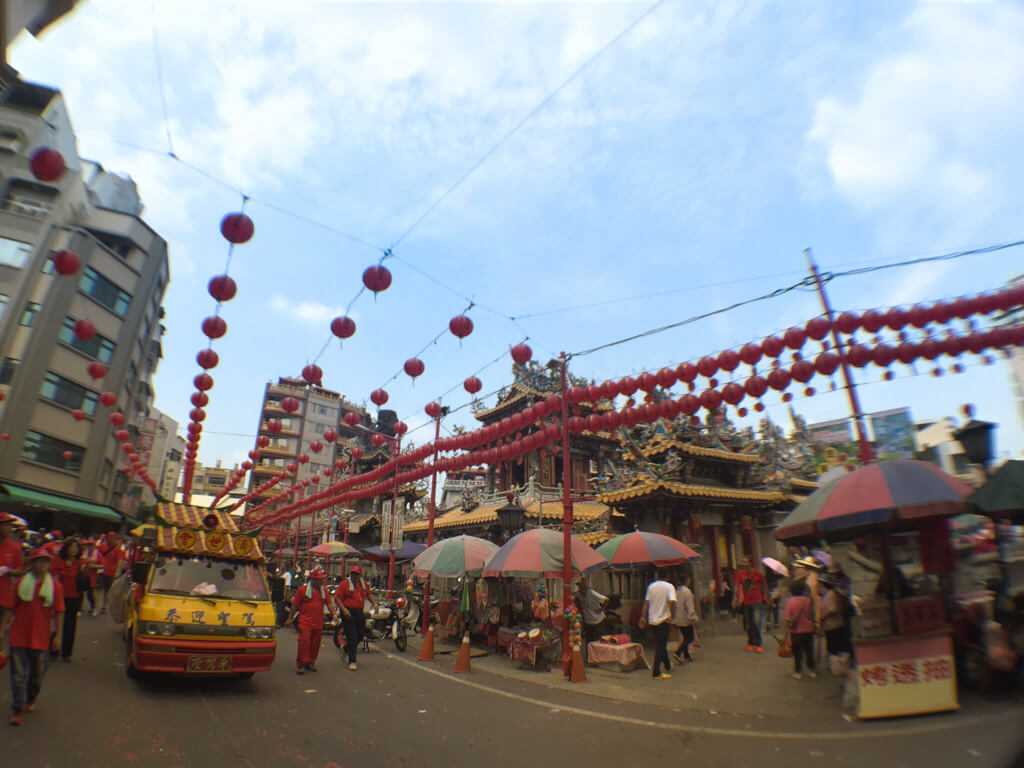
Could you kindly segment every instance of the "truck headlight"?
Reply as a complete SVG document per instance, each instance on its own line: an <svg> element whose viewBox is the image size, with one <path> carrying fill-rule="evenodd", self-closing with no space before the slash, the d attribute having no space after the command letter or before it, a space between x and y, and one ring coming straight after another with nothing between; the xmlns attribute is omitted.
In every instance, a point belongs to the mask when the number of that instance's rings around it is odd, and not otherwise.
<svg viewBox="0 0 1024 768"><path fill-rule="evenodd" d="M275 628L271 626L253 626L246 628L245 633L246 637L250 639L271 639L274 635Z"/></svg>
<svg viewBox="0 0 1024 768"><path fill-rule="evenodd" d="M165 622L146 622L145 627L145 634L152 636L162 636L166 637L173 636L176 632L177 628L174 624Z"/></svg>

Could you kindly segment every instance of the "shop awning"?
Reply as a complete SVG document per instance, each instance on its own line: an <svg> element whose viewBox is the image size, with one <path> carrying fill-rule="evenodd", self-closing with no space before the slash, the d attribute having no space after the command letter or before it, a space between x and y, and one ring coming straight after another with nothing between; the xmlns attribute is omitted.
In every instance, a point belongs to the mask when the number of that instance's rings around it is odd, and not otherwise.
<svg viewBox="0 0 1024 768"><path fill-rule="evenodd" d="M32 490L4 482L0 487L0 494L6 494L6 499L12 502L47 509L54 509L82 515L87 517L121 523L122 515L105 506L38 491Z"/></svg>

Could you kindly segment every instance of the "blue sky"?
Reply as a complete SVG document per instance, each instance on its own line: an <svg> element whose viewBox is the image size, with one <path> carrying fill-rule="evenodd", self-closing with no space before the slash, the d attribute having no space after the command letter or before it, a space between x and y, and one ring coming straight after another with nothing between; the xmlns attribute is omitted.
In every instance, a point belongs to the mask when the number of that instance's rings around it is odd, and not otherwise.
<svg viewBox="0 0 1024 768"><path fill-rule="evenodd" d="M779 3L666 0L530 119L394 249L392 289L355 303L356 337L323 353L324 384L362 402L474 299L475 333L461 344L447 334L422 355L427 371L414 385L403 375L387 385L393 407L415 427L427 421L421 408L526 336L541 361L707 311L797 281L806 271L802 250L810 246L826 271L899 260L1021 239L1019 208L1021 93L1024 88L1024 7L1018 3L974 2ZM23 77L63 89L84 155L137 180L150 222L170 242L172 281L166 300L165 357L156 381L158 407L184 423L204 317L214 309L205 282L223 269L227 249L217 230L221 215L239 207L239 196L169 158L154 52L154 28L160 42L171 141L180 157L251 195L256 237L236 251L231 269L240 293L223 311L230 332L214 346L221 355L199 460L240 462L251 447L265 381L297 374L329 338L328 323L351 300L378 251L268 207L267 202L386 248L526 114L648 7L649 3L317 3L223 2L141 3L136 0L91 0L41 40L21 39L10 58ZM599 379L650 370L764 337L821 312L814 294L802 291L572 361L574 373ZM859 375L867 411L910 405L915 419L957 415L961 404L975 401L981 418L1000 422L999 451L1024 454L1024 429L1013 407L1006 363L985 367L973 358L962 375L906 377L882 384L878 368ZM829 288L837 309L864 309L996 288L1024 268L1024 249L837 280ZM793 403L811 422L847 415L846 397L815 380L819 394ZM480 374L486 393L509 381L507 358ZM672 294L542 315L550 310L671 290ZM786 408L769 395L769 415L786 422ZM470 399L459 387L446 402L457 407ZM451 423L472 421L465 409Z"/></svg>

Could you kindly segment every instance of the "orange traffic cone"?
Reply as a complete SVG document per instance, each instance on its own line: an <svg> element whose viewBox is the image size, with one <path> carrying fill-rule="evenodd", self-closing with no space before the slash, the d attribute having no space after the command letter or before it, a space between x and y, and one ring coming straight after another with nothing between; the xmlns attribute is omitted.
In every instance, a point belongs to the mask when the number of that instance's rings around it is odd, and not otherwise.
<svg viewBox="0 0 1024 768"><path fill-rule="evenodd" d="M586 682L585 667L580 647L578 644L573 646L571 662L570 683Z"/></svg>
<svg viewBox="0 0 1024 768"><path fill-rule="evenodd" d="M434 629L433 625L430 625L424 639L420 654L417 660L422 661L435 661L434 652Z"/></svg>
<svg viewBox="0 0 1024 768"><path fill-rule="evenodd" d="M460 649L457 656L454 668L454 672L459 673L468 673L471 671L470 656L470 641L468 630L464 635Z"/></svg>

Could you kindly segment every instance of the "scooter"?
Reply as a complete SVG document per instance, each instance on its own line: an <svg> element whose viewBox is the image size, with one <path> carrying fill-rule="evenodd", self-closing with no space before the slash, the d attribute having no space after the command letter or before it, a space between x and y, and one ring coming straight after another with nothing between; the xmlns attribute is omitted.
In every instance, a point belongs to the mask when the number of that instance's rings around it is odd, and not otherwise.
<svg viewBox="0 0 1024 768"><path fill-rule="evenodd" d="M398 596L392 604L379 604L377 611L369 611L365 613L364 649L368 650L368 641L373 640L378 640L390 637L394 642L397 649L401 652L405 652L408 644L408 628L407 621L409 606L407 599L403 596ZM343 648L345 644L344 631L344 624L340 622L333 632L333 641L337 649Z"/></svg>

